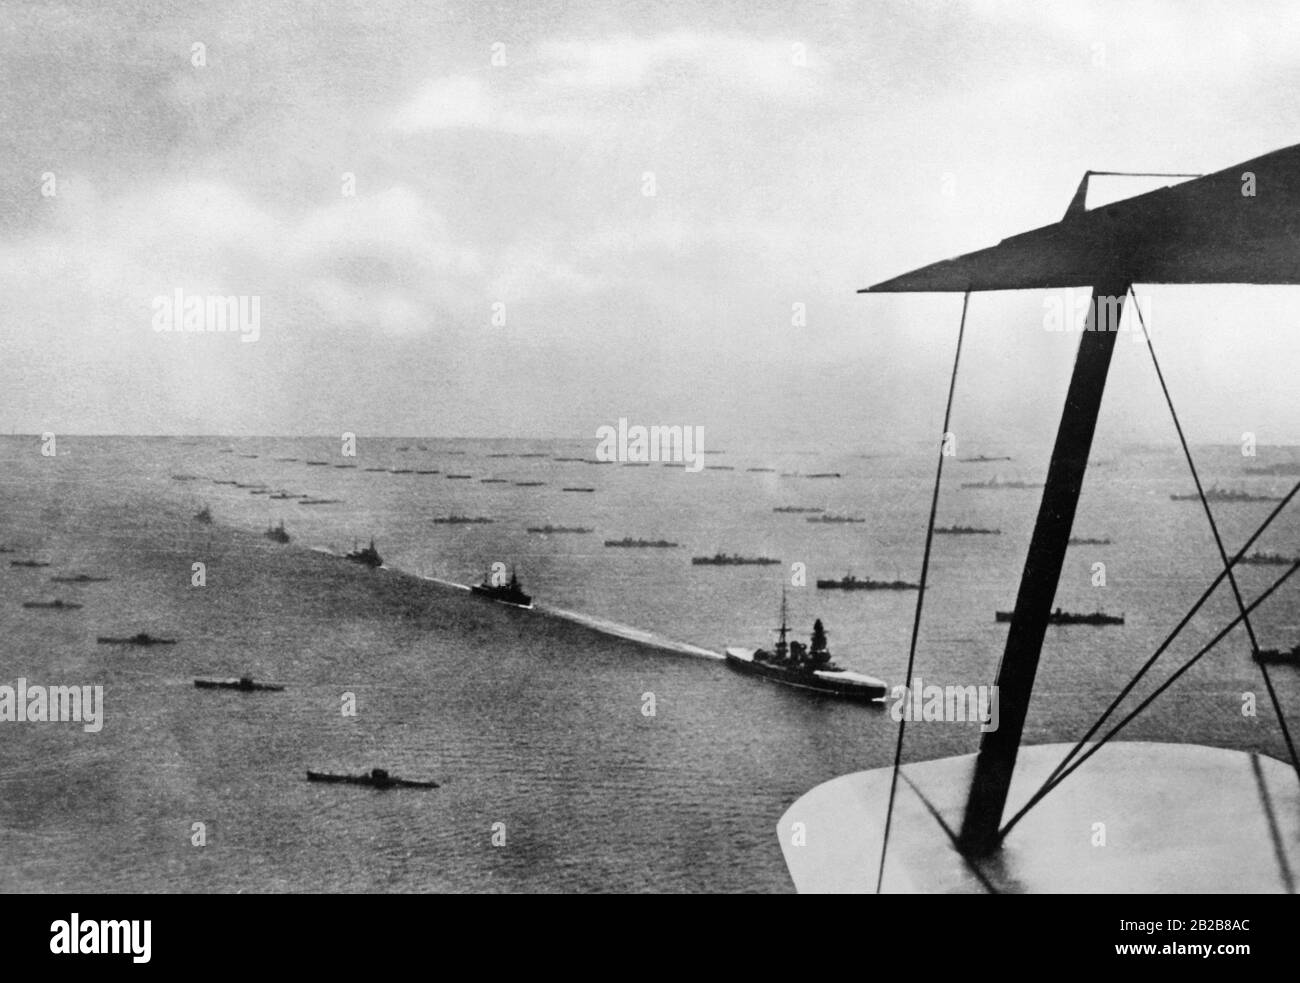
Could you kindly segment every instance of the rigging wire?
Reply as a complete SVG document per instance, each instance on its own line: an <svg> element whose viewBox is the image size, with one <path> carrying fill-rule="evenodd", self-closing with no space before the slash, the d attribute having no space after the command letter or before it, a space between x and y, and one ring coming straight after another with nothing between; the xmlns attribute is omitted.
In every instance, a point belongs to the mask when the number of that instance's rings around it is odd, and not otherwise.
<svg viewBox="0 0 1300 983"><path fill-rule="evenodd" d="M964 295L958 335L944 418L943 431L924 548L921 572L904 685L911 686L924 599L947 441L970 296L969 288ZM881 892L904 738L906 715L900 720L892 768L889 797L882 839L876 890L877 895Z"/></svg>
<svg viewBox="0 0 1300 983"><path fill-rule="evenodd" d="M1252 655L1260 648L1250 619L1246 615L1245 604L1210 505L1206 497L1187 442L1153 346L1140 306L1130 284L1129 290L1134 299L1134 308L1175 427L1199 497L1203 507L1239 611L1250 642ZM1300 761L1267 666L1261 662L1259 664L1270 699L1288 749L1293 767L1300 779Z"/></svg>
<svg viewBox="0 0 1300 983"><path fill-rule="evenodd" d="M1299 559L1253 602L1183 665L1165 680L1104 736L1054 779L1044 785L999 831L999 838L1004 838L1032 807L1066 779L1126 726L1229 633L1252 611L1260 605L1289 579L1300 567Z"/></svg>

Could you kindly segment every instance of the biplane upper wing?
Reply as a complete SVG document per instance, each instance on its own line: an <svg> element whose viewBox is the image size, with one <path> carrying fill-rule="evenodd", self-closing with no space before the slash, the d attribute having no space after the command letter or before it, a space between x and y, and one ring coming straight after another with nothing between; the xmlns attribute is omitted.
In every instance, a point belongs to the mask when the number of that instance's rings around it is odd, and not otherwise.
<svg viewBox="0 0 1300 983"><path fill-rule="evenodd" d="M1300 145L1285 148L1206 176L1085 211L1073 204L1063 220L1004 240L997 245L923 267L859 291L863 293L973 291L1090 286L1102 279L1147 284L1232 283L1257 284L1300 284Z"/></svg>

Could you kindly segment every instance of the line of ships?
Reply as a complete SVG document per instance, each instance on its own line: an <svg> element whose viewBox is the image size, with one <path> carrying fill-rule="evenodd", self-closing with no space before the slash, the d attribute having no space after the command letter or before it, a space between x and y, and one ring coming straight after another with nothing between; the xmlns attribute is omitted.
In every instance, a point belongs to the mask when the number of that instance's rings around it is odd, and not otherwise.
<svg viewBox="0 0 1300 983"><path fill-rule="evenodd" d="M887 695L887 684L874 677L843 669L832 661L822 621L815 620L808 644L789 640L786 599L783 592L777 640L772 649L729 647L724 650L725 663L734 670L799 689L858 702L877 702ZM490 575L469 588L473 594L497 602L530 610L533 598L525 592L514 570L507 579ZM817 589L856 590L916 590L920 585L900 580L880 581L848 575L835 579L817 579ZM1049 616L1049 624L1093 626L1124 625L1124 616L1101 612L1075 613L1056 608ZM692 557L693 566L767 566L780 564L781 560L767 556L749 557L719 551L711 556ZM806 521L816 523L860 523L866 520L811 507L779 506L775 513L809 514ZM1213 487L1205 491L1206 500L1219 502L1278 501L1272 497ZM603 541L610 548L677 548L675 541L627 538ZM1256 661L1272 663L1300 662L1300 645L1289 650L1271 649L1255 650ZM368 546L345 553L345 559L374 569L383 563L372 539ZM956 524L933 529L936 535L1001 535L1001 530ZM1288 565L1296 559L1273 553L1257 552L1238 561L1249 565ZM532 534L590 534L593 528L548 525L526 528ZM1020 482L1007 482L995 477L987 481L966 483L963 487L1003 489L1040 487ZM281 544L291 541L282 521L265 532L266 537ZM489 523L491 519L455 515L434 521L445 523ZM1071 538L1071 545L1110 545L1109 538ZM246 679L203 684L245 689L255 684ZM74 607L78 605L55 602L26 602L27 607ZM1010 623L1014 616L1012 611L996 611L995 622ZM1200 494L1170 495L1174 501L1197 500ZM195 518L204 522L212 521L206 506Z"/></svg>

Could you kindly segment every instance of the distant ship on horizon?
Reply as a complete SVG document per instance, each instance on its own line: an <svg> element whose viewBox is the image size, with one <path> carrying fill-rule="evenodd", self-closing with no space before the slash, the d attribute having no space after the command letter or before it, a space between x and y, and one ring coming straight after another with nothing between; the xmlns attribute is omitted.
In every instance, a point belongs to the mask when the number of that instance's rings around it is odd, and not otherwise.
<svg viewBox="0 0 1300 983"><path fill-rule="evenodd" d="M1225 489L1217 486L1213 486L1205 491L1205 501L1223 503L1254 502L1277 502L1282 500L1280 496L1262 495L1255 494L1241 489ZM1200 497L1196 492L1185 494L1171 494L1170 499L1174 501L1198 501Z"/></svg>
<svg viewBox="0 0 1300 983"><path fill-rule="evenodd" d="M778 559L763 557L750 558L739 555L719 552L711 556L693 557L691 561L693 565L715 565L719 566L736 565L776 565L782 562Z"/></svg>
<svg viewBox="0 0 1300 983"><path fill-rule="evenodd" d="M815 586L819 589L836 589L848 591L863 590L869 591L886 590L919 590L919 584L899 580L889 581L879 581L868 578L862 580L850 574L838 579L818 579Z"/></svg>
<svg viewBox="0 0 1300 983"><path fill-rule="evenodd" d="M1039 489L1045 487L1040 483L1028 483L1020 480L1008 481L996 476L981 482L961 482L961 488L980 489L1012 490L1031 489Z"/></svg>
<svg viewBox="0 0 1300 983"><path fill-rule="evenodd" d="M1088 625L1093 626L1116 625L1122 625L1126 622L1124 616L1109 615L1100 611L1084 614L1063 611L1059 606L1049 615L1049 624L1056 625ZM1003 623L1010 623L1013 619L1014 612L1008 611L997 611L995 617L996 622Z"/></svg>

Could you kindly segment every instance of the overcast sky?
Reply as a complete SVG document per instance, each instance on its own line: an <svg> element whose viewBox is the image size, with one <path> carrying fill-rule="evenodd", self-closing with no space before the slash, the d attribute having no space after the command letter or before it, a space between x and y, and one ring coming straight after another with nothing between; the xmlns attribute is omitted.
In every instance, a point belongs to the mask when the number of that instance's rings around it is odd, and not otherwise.
<svg viewBox="0 0 1300 983"><path fill-rule="evenodd" d="M0 428L6 432L329 433L593 437L597 426L617 421L706 425L712 446L825 437L854 446L933 433L941 417L960 296L858 297L857 288L1060 218L1086 168L1208 172L1300 141L1300 20L1273 3L728 3L704 0L653 3L247 2L222 3L0 3ZM1300 362L1300 288L1196 288L1152 291L1157 345L1193 441L1235 441L1249 429L1264 443L1300 441L1293 391ZM973 297L955 427L981 447L1050 434L1077 340L1044 332L1042 293ZM1125 439L1173 439L1143 349L1121 343L1101 432ZM155 332L152 302L175 291L260 298L260 338Z"/></svg>

